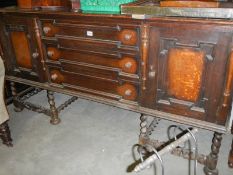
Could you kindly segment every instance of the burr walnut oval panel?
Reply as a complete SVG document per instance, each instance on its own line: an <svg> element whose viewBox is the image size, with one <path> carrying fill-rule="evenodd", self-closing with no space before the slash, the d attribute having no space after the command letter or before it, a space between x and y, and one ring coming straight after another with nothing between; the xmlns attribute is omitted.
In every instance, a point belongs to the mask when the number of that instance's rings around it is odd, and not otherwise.
<svg viewBox="0 0 233 175"><path fill-rule="evenodd" d="M202 51L198 51L193 49L177 48L172 48L169 50L168 61L168 94L177 98L178 99L195 102L196 101L197 101L200 93L201 87L202 78L204 67L204 63L205 53Z"/></svg>

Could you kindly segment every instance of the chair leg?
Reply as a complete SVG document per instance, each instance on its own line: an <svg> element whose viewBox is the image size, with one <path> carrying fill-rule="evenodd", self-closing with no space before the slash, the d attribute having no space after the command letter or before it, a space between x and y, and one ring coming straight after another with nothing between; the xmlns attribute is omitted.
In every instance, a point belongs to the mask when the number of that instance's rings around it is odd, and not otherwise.
<svg viewBox="0 0 233 175"><path fill-rule="evenodd" d="M15 112L21 112L24 108L17 100L17 93L15 85L15 82L10 82L11 91L13 98L13 103Z"/></svg>
<svg viewBox="0 0 233 175"><path fill-rule="evenodd" d="M0 125L0 139L2 139L3 144L8 145L6 146L11 147L13 146L12 141L10 130L7 122L4 122L4 123Z"/></svg>
<svg viewBox="0 0 233 175"><path fill-rule="evenodd" d="M212 140L211 153L208 155L207 159L206 164L204 168L205 175L217 175L219 174L217 168L218 156L221 145L222 138L222 134L215 132L214 135L213 142Z"/></svg>
<svg viewBox="0 0 233 175"><path fill-rule="evenodd" d="M228 164L230 168L233 168L233 139L232 141L231 150L229 154L229 157Z"/></svg>
<svg viewBox="0 0 233 175"><path fill-rule="evenodd" d="M230 150L228 162L229 168L233 168L233 139L232 141L231 150ZM233 135L233 122L232 124L232 128L231 131Z"/></svg>
<svg viewBox="0 0 233 175"><path fill-rule="evenodd" d="M50 91L47 91L48 103L49 101L51 113L51 118L50 123L54 125L56 125L60 123L61 121L58 115L58 111L55 104L54 97L54 92Z"/></svg>

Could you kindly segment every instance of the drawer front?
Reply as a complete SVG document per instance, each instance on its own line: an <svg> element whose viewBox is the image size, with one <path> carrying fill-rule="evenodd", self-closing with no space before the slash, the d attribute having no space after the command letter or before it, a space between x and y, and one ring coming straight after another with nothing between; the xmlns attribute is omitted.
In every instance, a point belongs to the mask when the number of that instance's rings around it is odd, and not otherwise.
<svg viewBox="0 0 233 175"><path fill-rule="evenodd" d="M138 74L138 62L137 55L126 55L121 54L117 55L111 54L109 55L105 53L101 54L90 52L73 51L69 49L59 49L54 46L47 46L46 49L47 57L49 61L53 61L60 62L63 60L65 60L78 63L85 63L95 65L104 66L110 68L117 68L119 72L127 73L132 74Z"/></svg>
<svg viewBox="0 0 233 175"><path fill-rule="evenodd" d="M98 42L93 40L73 38L67 37L62 36L57 38L57 44L59 49L63 49L81 52L92 53L94 53L104 55L112 55L118 57L123 57L121 56L125 54L130 55L137 55L139 54L139 50L137 48L131 47L127 47L120 45L116 42L112 42L98 41Z"/></svg>
<svg viewBox="0 0 233 175"><path fill-rule="evenodd" d="M134 26L117 26L119 25L111 26L105 26L95 25L81 24L63 23L58 23L55 21L51 22L42 22L42 28L44 36L48 37L65 36L75 37L96 40L102 40L119 42L119 44L125 45L134 46L138 45L139 39L138 28Z"/></svg>
<svg viewBox="0 0 233 175"><path fill-rule="evenodd" d="M105 74L106 72L102 72L95 75L92 71L95 71L93 70L89 71L84 68L79 67L79 70L78 70L71 66L65 65L63 69L60 68L55 66L49 66L50 79L52 87L53 86L62 85L63 88L70 89L77 91L109 98L116 100L120 100L122 99L126 100L135 101L137 100L138 94L137 85L133 83L130 82L114 80L114 75L115 76L117 75L112 74ZM112 75L113 77L107 77Z"/></svg>

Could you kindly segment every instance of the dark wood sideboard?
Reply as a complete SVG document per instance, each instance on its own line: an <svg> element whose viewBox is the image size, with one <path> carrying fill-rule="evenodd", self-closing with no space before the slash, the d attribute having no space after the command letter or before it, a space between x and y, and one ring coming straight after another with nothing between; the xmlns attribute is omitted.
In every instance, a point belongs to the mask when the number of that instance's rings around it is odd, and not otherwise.
<svg viewBox="0 0 233 175"><path fill-rule="evenodd" d="M208 129L215 132L211 152L205 163L205 173L209 175L218 174L216 170L219 149L221 144L222 134L229 131L230 115L232 98L233 54L233 22L228 20L180 18L171 18L165 17L146 19L133 19L129 16L123 15L101 15L64 12L56 12L7 9L0 11L0 33L1 55L4 60L6 69L6 79L11 81L11 88L15 97L15 108L21 111L23 107L17 102L14 82L22 83L30 86L47 90L51 111L51 124L58 124L60 120L54 101L53 91L91 100L142 113L142 127L147 126L146 119L147 115L161 118L200 128ZM147 138L141 132L140 143L146 142Z"/></svg>

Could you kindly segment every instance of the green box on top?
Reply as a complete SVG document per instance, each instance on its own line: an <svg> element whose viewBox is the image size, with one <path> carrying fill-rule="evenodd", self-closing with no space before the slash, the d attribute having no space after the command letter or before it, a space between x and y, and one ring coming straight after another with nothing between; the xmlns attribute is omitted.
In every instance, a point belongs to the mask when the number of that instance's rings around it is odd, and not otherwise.
<svg viewBox="0 0 233 175"><path fill-rule="evenodd" d="M112 12L120 12L120 5L136 1L137 0L80 0L81 4L81 9L84 11L95 11Z"/></svg>

